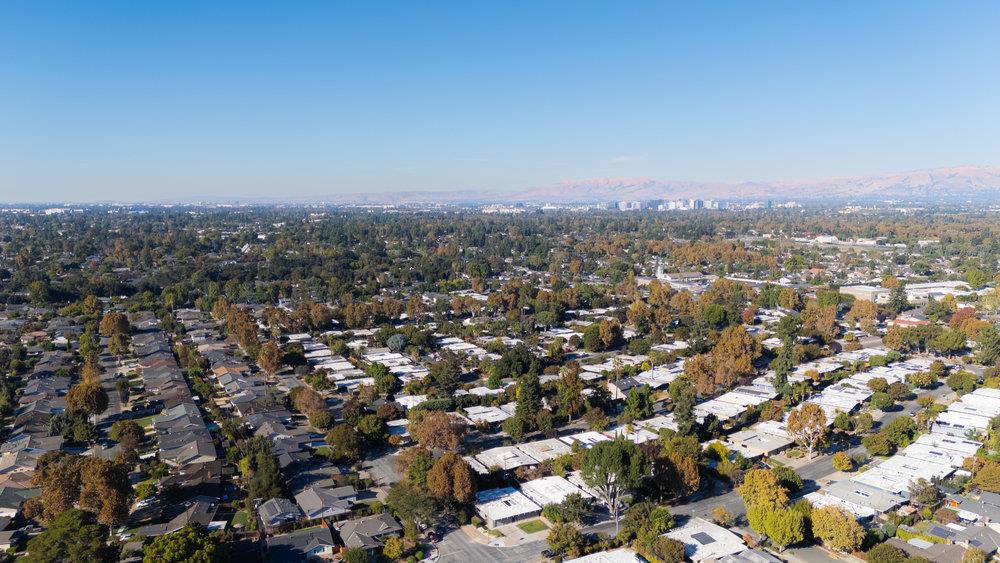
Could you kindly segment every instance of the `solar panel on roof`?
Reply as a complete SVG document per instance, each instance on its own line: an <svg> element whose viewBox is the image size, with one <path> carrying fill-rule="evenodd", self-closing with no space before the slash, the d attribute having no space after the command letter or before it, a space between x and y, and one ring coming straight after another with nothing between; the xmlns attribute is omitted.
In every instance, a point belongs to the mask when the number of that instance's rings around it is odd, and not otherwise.
<svg viewBox="0 0 1000 563"><path fill-rule="evenodd" d="M698 532L694 534L693 533L692 538L698 541L702 545L708 545L715 542L715 539L711 537L711 536L704 532Z"/></svg>

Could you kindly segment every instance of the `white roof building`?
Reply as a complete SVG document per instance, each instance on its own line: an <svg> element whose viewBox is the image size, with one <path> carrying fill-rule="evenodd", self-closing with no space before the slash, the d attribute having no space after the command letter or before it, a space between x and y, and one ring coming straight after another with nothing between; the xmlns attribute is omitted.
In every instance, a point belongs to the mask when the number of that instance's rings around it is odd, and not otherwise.
<svg viewBox="0 0 1000 563"><path fill-rule="evenodd" d="M522 452L540 462L552 459L572 452L572 448L568 445L557 438L550 438L521 444L517 446Z"/></svg>
<svg viewBox="0 0 1000 563"><path fill-rule="evenodd" d="M475 508L477 512L485 521L488 527L493 528L506 524L537 516L541 513L541 507L521 492L511 487L500 488L477 492Z"/></svg>
<svg viewBox="0 0 1000 563"><path fill-rule="evenodd" d="M543 507L549 504L561 504L570 494L578 494L585 498L591 498L590 494L573 484L562 476L548 476L523 483L520 488L521 492L538 505Z"/></svg>
<svg viewBox="0 0 1000 563"><path fill-rule="evenodd" d="M586 431L571 435L559 438L563 442L571 446L575 443L579 443L582 448L587 449L600 442L610 440L610 438L598 432L592 431Z"/></svg>
<svg viewBox="0 0 1000 563"><path fill-rule="evenodd" d="M500 408L492 406L469 406L464 409L466 413L466 418L473 423L485 423L492 424L502 422L513 416Z"/></svg>
<svg viewBox="0 0 1000 563"><path fill-rule="evenodd" d="M613 550L595 553L572 560L576 563L642 563L644 560L637 555L634 551L626 548L621 548Z"/></svg>
<svg viewBox="0 0 1000 563"><path fill-rule="evenodd" d="M682 542L685 546L685 555L695 562L716 559L742 552L746 549L743 540L737 535L722 527L701 518L692 518L684 525L668 532L664 535Z"/></svg>
<svg viewBox="0 0 1000 563"><path fill-rule="evenodd" d="M644 428L636 424L631 425L619 425L604 432L604 434L610 437L615 438L621 437L637 444L640 444L658 439L659 435Z"/></svg>
<svg viewBox="0 0 1000 563"><path fill-rule="evenodd" d="M534 465L538 463L535 459L521 451L515 446L502 446L483 451L474 457L487 469L498 468L502 470L509 470L524 466Z"/></svg>

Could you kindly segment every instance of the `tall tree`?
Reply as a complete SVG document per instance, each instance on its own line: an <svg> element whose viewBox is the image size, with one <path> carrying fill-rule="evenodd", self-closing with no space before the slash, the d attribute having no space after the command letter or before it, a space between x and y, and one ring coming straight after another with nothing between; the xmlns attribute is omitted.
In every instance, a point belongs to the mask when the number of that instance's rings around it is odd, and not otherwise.
<svg viewBox="0 0 1000 563"><path fill-rule="evenodd" d="M620 438L613 440L600 442L587 450L582 459L581 475L585 483L593 489L599 499L608 509L616 524L616 533L622 499L630 490L638 485L644 475L648 474L648 460L639 447L631 442Z"/></svg>
<svg viewBox="0 0 1000 563"><path fill-rule="evenodd" d="M560 412L570 421L586 408L586 400L582 393L584 386L583 380L579 376L579 368L578 364L574 364L576 368L567 367L561 377L557 385L558 389L556 400L558 403Z"/></svg>
<svg viewBox="0 0 1000 563"><path fill-rule="evenodd" d="M825 413L820 406L813 403L804 403L800 408L789 413L787 424L788 435L807 448L809 457L813 457L813 452L826 436L827 430Z"/></svg>
<svg viewBox="0 0 1000 563"><path fill-rule="evenodd" d="M518 382L517 389L517 393L516 416L528 421L529 420L533 421L536 414L542 406L542 401L541 390L538 375L532 372L530 372L521 376Z"/></svg>
<svg viewBox="0 0 1000 563"><path fill-rule="evenodd" d="M696 400L695 393L686 377L679 377L669 384L668 388L669 394L673 403L673 409L674 421L678 428L678 433L682 435L689 435L694 433L697 428L697 422L693 411Z"/></svg>

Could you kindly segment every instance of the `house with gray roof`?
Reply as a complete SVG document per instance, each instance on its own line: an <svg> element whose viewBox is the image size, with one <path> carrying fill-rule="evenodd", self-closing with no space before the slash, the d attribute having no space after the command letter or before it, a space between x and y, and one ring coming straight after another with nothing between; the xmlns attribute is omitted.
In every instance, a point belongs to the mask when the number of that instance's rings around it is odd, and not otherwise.
<svg viewBox="0 0 1000 563"><path fill-rule="evenodd" d="M329 527L323 525L315 527L297 530L268 538L266 542L267 550L264 560L274 563L297 563L305 560L316 559L331 559L337 548L333 535Z"/></svg>
<svg viewBox="0 0 1000 563"><path fill-rule="evenodd" d="M330 518L335 518L350 512L353 504L356 500L357 495L353 487L349 485L335 488L329 488L309 486L295 496L295 501L307 519Z"/></svg>
<svg viewBox="0 0 1000 563"><path fill-rule="evenodd" d="M381 548L385 539L400 534L403 527L390 515L386 513L380 514L343 522L338 529L339 536L344 546L348 548L362 548L368 550L376 550Z"/></svg>
<svg viewBox="0 0 1000 563"><path fill-rule="evenodd" d="M294 522L302 518L303 514L299 507L295 503L290 500L281 497L271 499L261 504L258 508L258 516L265 530L270 532L274 529L289 523Z"/></svg>

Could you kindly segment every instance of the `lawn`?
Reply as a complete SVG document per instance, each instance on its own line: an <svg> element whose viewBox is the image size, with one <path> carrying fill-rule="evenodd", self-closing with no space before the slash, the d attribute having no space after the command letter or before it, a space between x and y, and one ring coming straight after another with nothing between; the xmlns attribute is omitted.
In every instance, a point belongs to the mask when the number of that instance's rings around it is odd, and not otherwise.
<svg viewBox="0 0 1000 563"><path fill-rule="evenodd" d="M134 420L140 427L146 428L152 426L152 422L155 415L152 415Z"/></svg>
<svg viewBox="0 0 1000 563"><path fill-rule="evenodd" d="M517 527L526 533L530 534L540 532L548 529L548 526L540 520L536 519L517 524Z"/></svg>
<svg viewBox="0 0 1000 563"><path fill-rule="evenodd" d="M233 517L231 524L234 526L242 524L244 528L248 527L250 523L251 519L249 512L245 511L238 511Z"/></svg>

